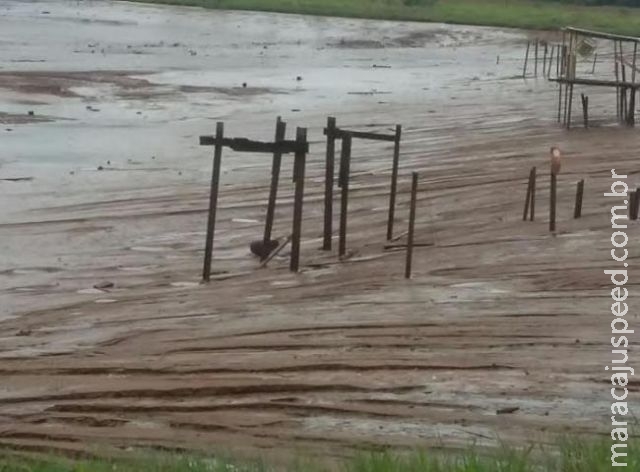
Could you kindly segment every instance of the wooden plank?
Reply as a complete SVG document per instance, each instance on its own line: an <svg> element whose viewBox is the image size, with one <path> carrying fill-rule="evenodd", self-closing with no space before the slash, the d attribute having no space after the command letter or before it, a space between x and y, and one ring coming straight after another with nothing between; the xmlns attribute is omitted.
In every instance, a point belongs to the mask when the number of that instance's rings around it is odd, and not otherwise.
<svg viewBox="0 0 640 472"><path fill-rule="evenodd" d="M368 132L348 130L335 127L333 130L324 127L324 134L328 136L333 136L334 138L341 139L347 135L351 136L351 138L384 141L391 142L395 142L395 135L391 135L379 133Z"/></svg>
<svg viewBox="0 0 640 472"><path fill-rule="evenodd" d="M248 138L222 138L220 141L222 146L227 147L238 152L274 153L279 152L283 154L302 152L307 153L309 148L307 142L301 143L289 140L284 140L280 142L265 142L247 139ZM215 145L219 142L215 136L200 136L200 145Z"/></svg>
<svg viewBox="0 0 640 472"><path fill-rule="evenodd" d="M581 35L590 37L595 38L615 40L622 41L633 42L640 43L640 37L627 36L623 35L611 34L608 33L585 29L573 27L566 27L561 29L564 31L577 33Z"/></svg>

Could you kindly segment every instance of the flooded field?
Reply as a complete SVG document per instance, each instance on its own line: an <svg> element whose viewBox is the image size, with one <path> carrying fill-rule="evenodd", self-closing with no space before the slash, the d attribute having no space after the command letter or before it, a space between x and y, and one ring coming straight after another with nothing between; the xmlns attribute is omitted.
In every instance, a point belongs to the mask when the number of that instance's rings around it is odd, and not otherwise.
<svg viewBox="0 0 640 472"><path fill-rule="evenodd" d="M240 448L343 453L351 447L480 444L550 438L552 434L605 432L609 421L609 281L603 272L610 260L610 204L604 197L612 168L637 176L640 132L616 125L609 92L589 90L593 129L562 130L556 123L557 88L543 79L520 79L527 32L482 28L231 12L92 1L7 1L0 5L0 379L0 446L69 452L94 447ZM227 135L272 140L278 114L287 122L289 138L297 125L307 127L311 148L308 158L300 274L289 273L286 251L261 270L248 245L262 235L269 183L270 156L225 152L211 284L200 285L212 150L198 145L198 136L214 133L216 121L224 121ZM414 278L403 279L404 251L384 246L392 144L354 141L347 260L338 262L337 251L321 252L325 136L321 132L330 114L344 127L386 133L403 124L396 234L407 228L410 173L420 171ZM566 157L559 180L558 233L547 233L549 147L559 145ZM292 196L291 159L285 156L274 236L290 234ZM536 222L521 222L526 179L534 164L540 171ZM585 177L584 218L572 220L575 182ZM638 400L640 386L632 380L629 397ZM639 252L630 245L631 267Z"/></svg>

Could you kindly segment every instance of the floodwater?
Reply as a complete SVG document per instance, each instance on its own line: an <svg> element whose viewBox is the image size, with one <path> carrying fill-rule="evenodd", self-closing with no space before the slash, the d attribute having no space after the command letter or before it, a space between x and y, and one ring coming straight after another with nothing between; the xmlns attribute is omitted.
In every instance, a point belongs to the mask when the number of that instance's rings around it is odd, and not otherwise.
<svg viewBox="0 0 640 472"><path fill-rule="evenodd" d="M151 446L199 448L245 444L248 449L282 448L335 454L356 445L494 444L499 437L516 441L568 431L592 433L606 429L608 418L606 375L608 337L600 320L607 310L602 270L608 262L607 202L601 197L612 162L632 175L637 169L638 132L614 125L606 91L589 91L594 129L565 131L556 124L557 89L543 79L520 79L526 32L474 27L325 18L90 1L8 1L0 5L0 364L0 446L73 451L97 444L108 447ZM249 242L262 236L271 157L225 152L211 285L199 285L212 151L197 144L199 135L211 134L220 120L229 136L272 139L277 115L287 121L289 137L297 126L308 127L310 138L300 274L289 274L286 250L263 270L249 252ZM410 171L420 171L420 185L414 279L402 279L404 252L384 245L391 149L386 143L354 142L347 260L340 263L335 252L320 252L325 121L332 114L342 127L387 132L404 125L396 235L405 229ZM524 182L532 165L544 170L550 145L560 145L566 156L560 181L559 235L546 232L546 182L540 177L538 221L521 222ZM285 156L275 235L288 236L291 223L291 161ZM571 220L574 183L586 177L584 218Z"/></svg>

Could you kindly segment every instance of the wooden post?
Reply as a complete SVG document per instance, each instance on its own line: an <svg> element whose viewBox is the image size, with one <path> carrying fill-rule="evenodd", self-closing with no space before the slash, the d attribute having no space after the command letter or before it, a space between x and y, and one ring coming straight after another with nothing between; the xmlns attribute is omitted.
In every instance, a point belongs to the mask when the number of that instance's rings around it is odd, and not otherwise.
<svg viewBox="0 0 640 472"><path fill-rule="evenodd" d="M537 77L538 71L538 57L539 41L540 40L536 39L535 44L535 53L534 72L534 76Z"/></svg>
<svg viewBox="0 0 640 472"><path fill-rule="evenodd" d="M547 71L547 76L548 78L551 77L552 65L553 65L555 49L555 45L552 45L552 47L550 51L549 60L549 65Z"/></svg>
<svg viewBox="0 0 640 472"><path fill-rule="evenodd" d="M536 168L532 167L530 171L528 182L525 202L523 214L523 221L526 221L528 219L532 201L533 187L535 179Z"/></svg>
<svg viewBox="0 0 640 472"><path fill-rule="evenodd" d="M629 194L629 198L628 215L630 220L634 220L634 214L638 214L636 212L636 196L637 192L632 190Z"/></svg>
<svg viewBox="0 0 640 472"><path fill-rule="evenodd" d="M412 260L414 241L414 233L416 210L417 191L418 183L418 172L412 172L412 179L411 196L410 209L408 235L405 270L405 278L411 278L412 266Z"/></svg>
<svg viewBox="0 0 640 472"><path fill-rule="evenodd" d="M532 176L531 193L530 214L530 221L534 221L535 217L536 190L537 170L535 166L531 169Z"/></svg>
<svg viewBox="0 0 640 472"><path fill-rule="evenodd" d="M294 178L295 186L293 215L292 244L290 264L290 271L297 272L299 268L299 261L302 219L306 157L306 151L299 150L295 153L294 170ZM299 146L303 146L307 141L307 129L298 127L296 131L296 141Z"/></svg>
<svg viewBox="0 0 640 472"><path fill-rule="evenodd" d="M391 184L389 206L387 228L387 241L391 240L393 236L393 230L395 214L395 204L396 200L397 184L399 163L400 145L402 130L401 125L396 125L394 147L394 151L392 169Z"/></svg>
<svg viewBox="0 0 640 472"><path fill-rule="evenodd" d="M218 196L222 153L222 141L224 134L224 122L218 122L216 126L216 140L210 189L209 210L208 215L203 274L203 281L208 282L210 281L212 254L215 229L217 206L217 200Z"/></svg>
<svg viewBox="0 0 640 472"><path fill-rule="evenodd" d="M551 171L550 178L550 213L549 230L554 233L556 229L556 190L557 176Z"/></svg>
<svg viewBox="0 0 640 472"><path fill-rule="evenodd" d="M281 150L276 150L273 154L272 162L271 183L267 211L263 240L265 248L271 239L277 196L282 156ZM286 129L286 125L279 116L276 123L275 142L278 143L285 139ZM266 251L261 260L265 260L268 255Z"/></svg>
<svg viewBox="0 0 640 472"><path fill-rule="evenodd" d="M597 59L597 52L594 53L594 58L592 68L592 75L595 74L595 71Z"/></svg>
<svg viewBox="0 0 640 472"><path fill-rule="evenodd" d="M551 147L550 176L550 220L549 227L551 232L554 232L556 228L556 189L557 175L560 171L561 167L561 151L555 147Z"/></svg>
<svg viewBox="0 0 640 472"><path fill-rule="evenodd" d="M547 64L548 44L545 40L544 44L543 61L543 65L542 72L543 78L546 74Z"/></svg>
<svg viewBox="0 0 640 472"><path fill-rule="evenodd" d="M323 239L323 250L331 250L332 246L333 218L333 194L335 163L335 141L336 117L329 117L327 121L327 142L326 151L325 174L324 228Z"/></svg>
<svg viewBox="0 0 640 472"><path fill-rule="evenodd" d="M523 78L525 78L526 77L528 61L530 46L530 41L528 41L527 44L526 52L525 57L523 69Z"/></svg>
<svg viewBox="0 0 640 472"><path fill-rule="evenodd" d="M589 97L584 95L582 92L581 97L583 112L584 127L588 129L588 105Z"/></svg>
<svg viewBox="0 0 640 472"><path fill-rule="evenodd" d="M619 82L619 71L618 56L617 41L614 40L614 67L616 82ZM620 89L618 85L616 88L616 106L618 119L620 122L621 116Z"/></svg>
<svg viewBox="0 0 640 472"><path fill-rule="evenodd" d="M635 194L635 198L632 199L633 203L634 211L632 217L633 220L637 220L640 207L640 188L636 188Z"/></svg>
<svg viewBox="0 0 640 472"><path fill-rule="evenodd" d="M577 183L576 196L574 210L574 218L576 219L581 217L583 197L584 185L584 178Z"/></svg>
<svg viewBox="0 0 640 472"><path fill-rule="evenodd" d="M350 135L346 135L342 138L341 153L341 192L341 208L340 217L339 240L339 256L343 257L346 253L347 219L348 205L349 179L351 152L351 143L352 139Z"/></svg>
<svg viewBox="0 0 640 472"><path fill-rule="evenodd" d="M571 126L572 108L573 96L573 92L574 86L572 82L569 87L569 98L568 107L567 124L567 128L568 130Z"/></svg>
<svg viewBox="0 0 640 472"><path fill-rule="evenodd" d="M635 121L636 93L637 92L636 88L632 88L630 92L629 111L627 117L627 125L632 127L635 125Z"/></svg>

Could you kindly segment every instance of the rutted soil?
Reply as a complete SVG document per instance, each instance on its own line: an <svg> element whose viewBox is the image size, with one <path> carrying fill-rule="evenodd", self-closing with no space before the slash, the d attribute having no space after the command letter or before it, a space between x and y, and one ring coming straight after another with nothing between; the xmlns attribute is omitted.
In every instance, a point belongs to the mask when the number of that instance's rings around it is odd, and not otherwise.
<svg viewBox="0 0 640 472"><path fill-rule="evenodd" d="M31 63L0 76L31 77L36 85L54 90L35 113L71 119L52 123L23 123L6 135L0 178L0 189L4 204L0 214L0 446L71 453L92 448L143 446L195 449L229 448L301 450L338 455L358 446L496 444L500 438L515 442L565 432L602 433L610 421L606 366L609 361L608 282L601 271L609 267L609 203L603 196L613 167L637 176L640 133L612 124L609 95L591 92L592 114L608 126L564 131L555 124L556 89L546 82L517 80L522 50L520 33L474 28L463 45L399 46L391 56L383 48L319 49L341 37L369 37L374 42L449 27L155 7L94 3L77 10L76 2L45 2L51 18L41 19L43 5L14 2L0 25L29 20L52 31L52 63ZM198 135L212 133L216 119L226 120L225 135L272 139L276 115L282 115L292 136L296 125L307 126L311 144L307 170L301 273L289 274L286 251L261 270L248 245L262 234L271 157L225 153L211 284L199 285L212 150L197 146ZM340 126L385 132L403 123L400 190L395 235L406 230L410 171L420 171L417 240L413 280L403 280L404 250L384 247L391 149L387 144L354 142L347 260L339 263L336 252L321 252L324 139L322 129L328 114L336 115ZM66 56L65 32L75 13L109 51L124 37L136 47L156 43L168 17L175 21L170 39L199 54L180 54L183 46L102 59L114 67L105 72L69 72L91 63L84 55ZM546 223L548 188L544 170L551 144L562 147L565 161L559 180L559 234L549 235ZM291 230L291 159L284 157L274 236L287 236ZM533 164L540 169L536 223L521 222L526 179ZM159 95L129 99L118 91L152 90L156 87L185 91L189 98ZM572 220L575 181L587 179L583 219ZM0 95L17 114L32 91L3 88ZM24 54L18 50L0 53L3 67ZM254 24L244 38L224 33ZM351 95L374 88L390 92L386 95ZM638 400L640 385L630 382L631 398ZM451 27L452 34L465 38L464 27ZM95 97L88 112L83 96ZM632 244L630 261L639 260Z"/></svg>

